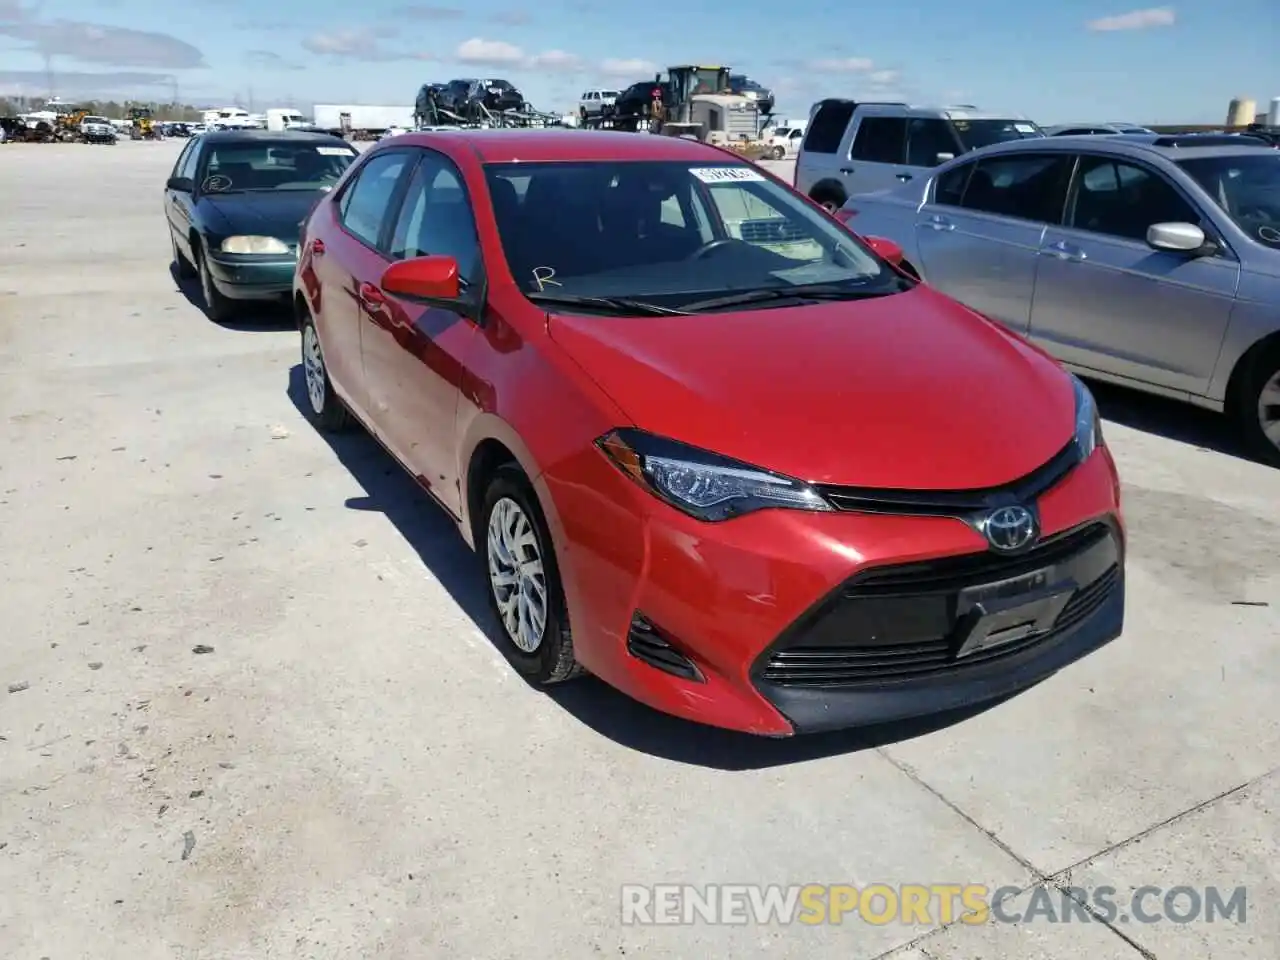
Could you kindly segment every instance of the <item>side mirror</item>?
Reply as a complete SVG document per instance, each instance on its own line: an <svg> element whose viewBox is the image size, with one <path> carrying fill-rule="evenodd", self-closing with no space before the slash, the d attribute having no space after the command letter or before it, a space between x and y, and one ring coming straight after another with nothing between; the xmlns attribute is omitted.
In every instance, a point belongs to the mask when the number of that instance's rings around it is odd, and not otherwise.
<svg viewBox="0 0 1280 960"><path fill-rule="evenodd" d="M170 177L166 185L167 189L179 192L185 192L189 193L193 191L194 187L193 181L189 178L183 177Z"/></svg>
<svg viewBox="0 0 1280 960"><path fill-rule="evenodd" d="M862 239L879 257L898 267L904 259L904 252L900 245L890 239L879 237L869 236Z"/></svg>
<svg viewBox="0 0 1280 960"><path fill-rule="evenodd" d="M386 293L411 299L434 300L455 300L459 297L461 288L457 262L453 257L441 255L429 255L392 263L382 274L380 285Z"/></svg>
<svg viewBox="0 0 1280 960"><path fill-rule="evenodd" d="M1184 222L1166 222L1151 225L1147 231L1146 238L1148 245L1158 250L1185 253L1194 253L1205 249L1207 238L1202 228L1195 224Z"/></svg>

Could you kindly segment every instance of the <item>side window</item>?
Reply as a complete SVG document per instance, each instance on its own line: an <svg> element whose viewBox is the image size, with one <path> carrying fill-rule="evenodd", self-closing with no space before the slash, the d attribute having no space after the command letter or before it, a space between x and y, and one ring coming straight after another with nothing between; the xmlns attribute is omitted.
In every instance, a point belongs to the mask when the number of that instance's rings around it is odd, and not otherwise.
<svg viewBox="0 0 1280 960"><path fill-rule="evenodd" d="M1074 158L1068 154L1020 154L981 160L977 162L962 199L962 206L967 209L1039 222L1058 224L1061 219Z"/></svg>
<svg viewBox="0 0 1280 960"><path fill-rule="evenodd" d="M962 152L951 131L947 122L939 118L918 118L910 121L908 128L907 151L906 165L921 167L934 167Z"/></svg>
<svg viewBox="0 0 1280 960"><path fill-rule="evenodd" d="M345 229L369 245L376 246L396 186L410 158L410 153L397 152L380 155L369 160L357 174L355 181L346 191L340 203L340 216Z"/></svg>
<svg viewBox="0 0 1280 960"><path fill-rule="evenodd" d="M1200 223L1201 217L1164 177L1145 168L1101 157L1083 157L1081 163L1077 192L1070 224L1076 228L1134 240L1145 240L1148 227L1155 223L1170 222Z"/></svg>
<svg viewBox="0 0 1280 960"><path fill-rule="evenodd" d="M896 164L903 164L905 160L907 123L906 118L896 117L867 117L860 122L852 149L851 159L869 162Z"/></svg>
<svg viewBox="0 0 1280 960"><path fill-rule="evenodd" d="M933 202L939 204L959 207L970 176L976 165L975 163L965 163L952 168L937 178Z"/></svg>
<svg viewBox="0 0 1280 960"><path fill-rule="evenodd" d="M828 154L833 154L837 152L855 108L853 103L845 101L832 101L821 105L809 126L801 148L806 152Z"/></svg>
<svg viewBox="0 0 1280 960"><path fill-rule="evenodd" d="M171 177L177 177L184 176L183 170L189 158L194 151L196 145L194 141L190 141L185 147L177 159L171 173Z"/></svg>
<svg viewBox="0 0 1280 960"><path fill-rule="evenodd" d="M439 154L425 153L410 182L392 240L390 256L397 260L429 255L449 255L458 262L459 276L474 281L480 269L480 247L470 202L460 174L449 160Z"/></svg>

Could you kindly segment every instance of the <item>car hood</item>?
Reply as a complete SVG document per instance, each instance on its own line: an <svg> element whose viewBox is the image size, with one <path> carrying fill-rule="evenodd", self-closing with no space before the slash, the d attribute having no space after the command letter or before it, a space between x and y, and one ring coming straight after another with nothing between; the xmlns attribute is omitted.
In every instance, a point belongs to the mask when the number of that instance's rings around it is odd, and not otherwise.
<svg viewBox="0 0 1280 960"><path fill-rule="evenodd" d="M1055 361L1004 329L922 285L906 293L869 300L683 317L623 318L552 315L548 325L550 336L585 370L639 428L811 482L902 489L970 489L997 486L1022 477L1048 461L1070 441L1074 426L1074 393L1069 376Z"/></svg>
<svg viewBox="0 0 1280 960"><path fill-rule="evenodd" d="M275 237L290 243L296 242L300 232L301 223L324 192L307 190L216 195L202 195L199 202L202 212L209 216L208 225L224 233Z"/></svg>

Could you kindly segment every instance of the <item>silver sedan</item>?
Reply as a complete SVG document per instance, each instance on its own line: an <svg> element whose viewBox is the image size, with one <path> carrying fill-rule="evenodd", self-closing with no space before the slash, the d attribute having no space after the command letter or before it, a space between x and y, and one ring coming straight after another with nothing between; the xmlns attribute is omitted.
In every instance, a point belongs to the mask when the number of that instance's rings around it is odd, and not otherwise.
<svg viewBox="0 0 1280 960"><path fill-rule="evenodd" d="M852 197L838 215L861 235L886 237L902 247L908 265L933 286L1032 340L1081 374L1224 412L1236 421L1256 455L1280 466L1280 148L1242 135L1148 135L1064 136L1006 143L966 154L899 188Z"/></svg>

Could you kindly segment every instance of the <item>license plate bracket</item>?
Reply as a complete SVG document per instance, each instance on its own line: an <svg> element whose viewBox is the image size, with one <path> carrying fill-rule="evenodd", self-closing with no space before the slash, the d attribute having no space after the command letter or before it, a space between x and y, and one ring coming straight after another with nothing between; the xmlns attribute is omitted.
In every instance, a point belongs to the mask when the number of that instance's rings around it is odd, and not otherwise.
<svg viewBox="0 0 1280 960"><path fill-rule="evenodd" d="M1014 577L961 590L957 598L956 658L960 660L979 652L1001 648L1048 632L1078 586L1072 579L1058 580L1051 566Z"/></svg>

